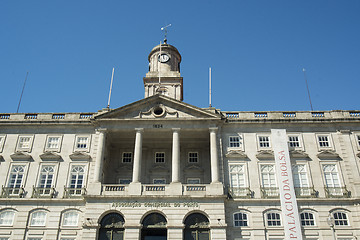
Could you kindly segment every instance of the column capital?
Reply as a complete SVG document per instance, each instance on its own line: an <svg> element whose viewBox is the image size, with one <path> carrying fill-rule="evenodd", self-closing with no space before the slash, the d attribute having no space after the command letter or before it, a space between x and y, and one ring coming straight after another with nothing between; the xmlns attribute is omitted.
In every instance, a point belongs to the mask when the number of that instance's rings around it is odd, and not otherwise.
<svg viewBox="0 0 360 240"><path fill-rule="evenodd" d="M144 130L144 128L135 128L135 131L138 132L143 132Z"/></svg>
<svg viewBox="0 0 360 240"><path fill-rule="evenodd" d="M217 132L218 131L218 127L210 127L209 130L212 134L212 132Z"/></svg>
<svg viewBox="0 0 360 240"><path fill-rule="evenodd" d="M181 129L182 128L172 128L173 132L179 132Z"/></svg>

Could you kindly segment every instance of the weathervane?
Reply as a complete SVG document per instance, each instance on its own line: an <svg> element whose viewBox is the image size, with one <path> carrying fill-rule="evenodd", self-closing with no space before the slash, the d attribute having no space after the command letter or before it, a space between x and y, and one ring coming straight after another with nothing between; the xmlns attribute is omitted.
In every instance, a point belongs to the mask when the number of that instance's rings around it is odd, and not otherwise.
<svg viewBox="0 0 360 240"><path fill-rule="evenodd" d="M171 26L171 24L169 24L163 27L161 27L161 30L164 31L164 36L165 34L164 41L165 45L167 42L167 28Z"/></svg>

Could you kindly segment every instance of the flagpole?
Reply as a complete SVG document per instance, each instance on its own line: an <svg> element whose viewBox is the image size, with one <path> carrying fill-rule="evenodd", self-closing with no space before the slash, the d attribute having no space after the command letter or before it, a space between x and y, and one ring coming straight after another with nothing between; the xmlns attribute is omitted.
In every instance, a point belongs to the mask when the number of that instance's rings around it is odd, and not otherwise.
<svg viewBox="0 0 360 240"><path fill-rule="evenodd" d="M113 82L114 71L114 67L112 70L112 74L110 88L108 102L107 108L109 108L110 104L111 95Z"/></svg>

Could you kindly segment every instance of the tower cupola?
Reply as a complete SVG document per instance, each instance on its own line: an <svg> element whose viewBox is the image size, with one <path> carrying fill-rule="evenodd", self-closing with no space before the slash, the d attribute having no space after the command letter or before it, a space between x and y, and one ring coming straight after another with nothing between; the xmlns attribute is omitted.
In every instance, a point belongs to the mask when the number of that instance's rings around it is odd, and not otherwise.
<svg viewBox="0 0 360 240"><path fill-rule="evenodd" d="M156 46L152 49L148 57L149 65L149 71L144 78L145 98L157 94L162 94L176 99L182 101L183 99L183 79L180 75L180 70L181 56L178 50L174 46L164 43Z"/></svg>

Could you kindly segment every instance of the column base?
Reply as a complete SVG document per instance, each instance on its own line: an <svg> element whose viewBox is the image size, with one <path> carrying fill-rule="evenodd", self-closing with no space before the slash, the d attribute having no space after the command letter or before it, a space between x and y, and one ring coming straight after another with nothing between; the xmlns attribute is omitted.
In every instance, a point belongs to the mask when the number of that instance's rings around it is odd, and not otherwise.
<svg viewBox="0 0 360 240"><path fill-rule="evenodd" d="M183 187L181 182L171 182L168 186L168 188L166 190L166 195L182 195L183 193Z"/></svg>
<svg viewBox="0 0 360 240"><path fill-rule="evenodd" d="M205 194L210 195L224 195L224 187L223 183L219 182L214 182L210 184L207 189L207 193Z"/></svg>
<svg viewBox="0 0 360 240"><path fill-rule="evenodd" d="M86 190L87 190L87 195L101 195L102 185L102 183L100 182L97 182L93 183L89 183L89 184Z"/></svg>
<svg viewBox="0 0 360 240"><path fill-rule="evenodd" d="M129 184L128 190L128 194L131 195L141 195L142 193L142 184L139 182L133 182Z"/></svg>

